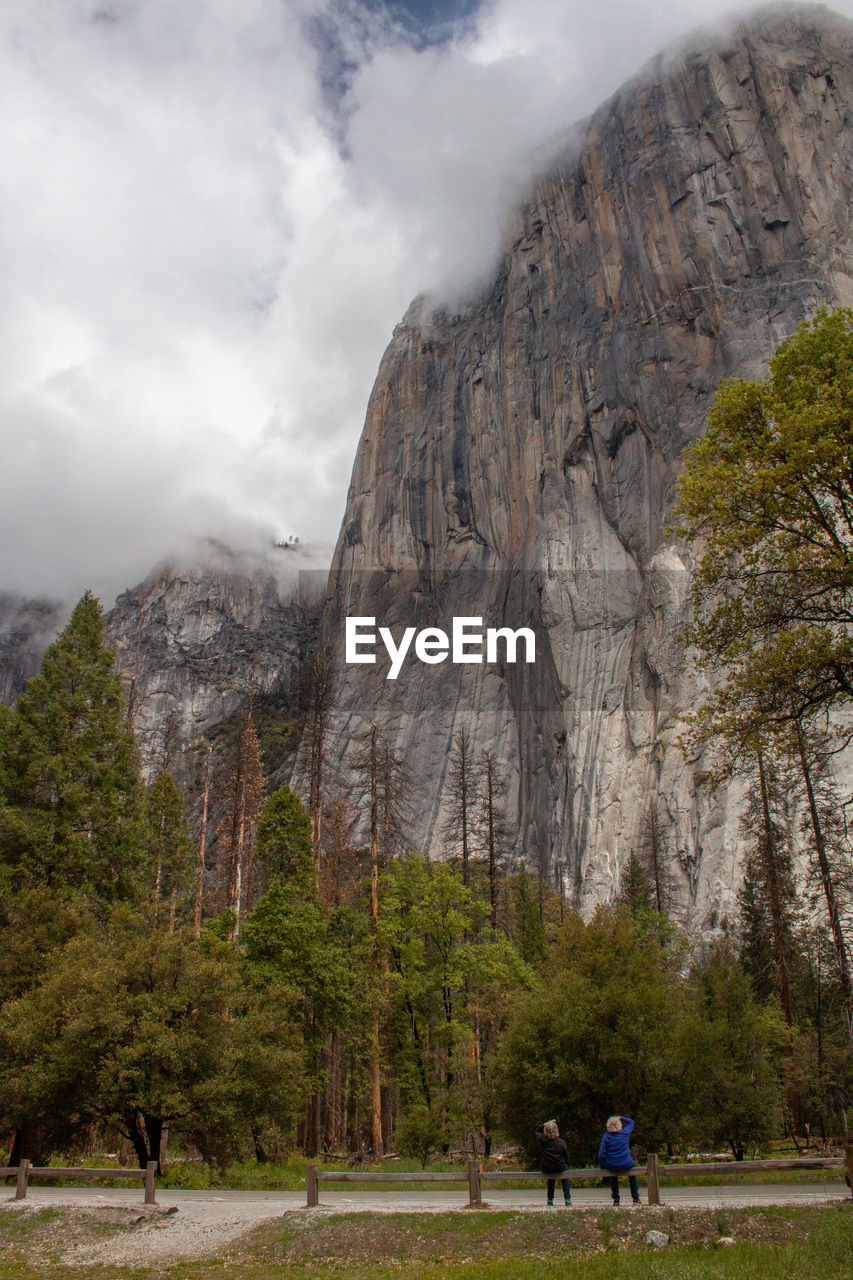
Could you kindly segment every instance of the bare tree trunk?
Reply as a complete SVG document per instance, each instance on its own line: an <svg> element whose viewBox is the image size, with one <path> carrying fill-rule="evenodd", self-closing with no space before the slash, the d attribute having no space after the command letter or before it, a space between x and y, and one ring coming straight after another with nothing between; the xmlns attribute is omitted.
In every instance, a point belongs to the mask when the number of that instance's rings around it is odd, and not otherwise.
<svg viewBox="0 0 853 1280"><path fill-rule="evenodd" d="M494 802L494 760L491 752L485 752L485 758L486 803L487 807L487 840L490 907L490 921L492 932L495 933L497 928L497 859L495 843Z"/></svg>
<svg viewBox="0 0 853 1280"><path fill-rule="evenodd" d="M451 840L455 846L458 840L461 844L461 868L463 883L469 885L472 816L478 797L478 778L473 759L470 734L467 728L463 727L454 734L449 770L448 787L450 794L449 811L443 827L445 836Z"/></svg>
<svg viewBox="0 0 853 1280"><path fill-rule="evenodd" d="M811 824L814 836L822 885L834 944L848 1023L848 1036L853 1040L853 989L848 956L826 844L817 806L802 730L798 725L798 751L807 794Z"/></svg>
<svg viewBox="0 0 853 1280"><path fill-rule="evenodd" d="M330 1035L327 1050L329 1069L329 1084L327 1092L328 1110L326 1130L328 1146L333 1153L339 1151L342 1145L341 1138L341 1050L339 1034L336 1030Z"/></svg>
<svg viewBox="0 0 853 1280"><path fill-rule="evenodd" d="M210 783L211 747L208 743L202 806L201 821L196 876L196 895L194 915L194 933L196 938L200 938L204 884L205 860Z"/></svg>
<svg viewBox="0 0 853 1280"><path fill-rule="evenodd" d="M793 1024L791 988L785 925L776 849L776 841L771 816L763 753L758 752L758 767L763 820L762 851L770 904L772 939L778 991L783 1015L788 1026Z"/></svg>
<svg viewBox="0 0 853 1280"><path fill-rule="evenodd" d="M370 920L373 943L372 966L374 978L378 979L380 964L378 941L378 891L379 869L378 828L378 779L377 760L378 730L374 721L371 725L370 746L370 842L371 876ZM374 1155L381 1158L384 1153L382 1126L380 1043L380 1009L377 989L375 988L371 1021L371 1036L369 1074L371 1144Z"/></svg>
<svg viewBox="0 0 853 1280"><path fill-rule="evenodd" d="M763 753L758 752L758 764L763 826L761 845L770 906L771 922L771 933L778 992L783 1016L789 1027L793 1025L793 1013L790 980L789 955L778 863L776 834L772 822L764 758ZM786 1068L786 1094L794 1135L801 1130L801 1111L799 1094Z"/></svg>
<svg viewBox="0 0 853 1280"><path fill-rule="evenodd" d="M237 767L232 783L232 804L229 849L228 907L234 912L234 921L228 939L236 943L239 939L244 898L244 880L247 870L247 860L251 857L257 821L264 799L264 780L258 738L250 708L239 744Z"/></svg>
<svg viewBox="0 0 853 1280"><path fill-rule="evenodd" d="M325 776L328 752L328 741L337 694L337 679L328 649L324 643L319 647L310 664L305 686L307 735L309 744L309 788L308 809L311 822L311 836L315 865L315 882L319 896L321 880L322 836Z"/></svg>

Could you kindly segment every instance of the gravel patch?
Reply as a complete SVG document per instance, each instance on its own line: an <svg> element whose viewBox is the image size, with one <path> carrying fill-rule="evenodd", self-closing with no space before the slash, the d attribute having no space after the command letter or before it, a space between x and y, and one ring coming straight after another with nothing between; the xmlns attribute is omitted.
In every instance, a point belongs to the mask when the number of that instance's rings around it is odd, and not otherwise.
<svg viewBox="0 0 853 1280"><path fill-rule="evenodd" d="M472 1211L455 1196L369 1195L356 1197L330 1193L318 1209L304 1209L304 1192L158 1191L158 1206L142 1206L138 1192L117 1190L38 1188L23 1202L9 1202L3 1207L22 1213L51 1206L72 1208L90 1220L119 1228L100 1240L70 1239L57 1226L57 1237L51 1245L67 1263L157 1267L175 1261L201 1258L233 1246L240 1237L258 1225L288 1215L290 1227L317 1225L319 1219L331 1224L341 1213L414 1213L470 1215ZM512 1209L515 1213L543 1215L545 1220L570 1219L583 1210L603 1210L609 1203L609 1197L590 1194L576 1209L547 1209L538 1196L519 1202L527 1193L502 1192L476 1213ZM728 1196L723 1202L728 1209L757 1207L761 1203L798 1203L804 1207L810 1201L841 1199L838 1189L828 1196L826 1188L817 1188L808 1195L788 1196L788 1188L750 1188L750 1199ZM652 1227L667 1211L645 1207L617 1210L626 1231L632 1218L636 1229ZM723 1207L713 1189L704 1189L704 1210ZM674 1190L666 1197L670 1208L687 1209ZM351 1220L345 1231L357 1235ZM722 1234L718 1226L712 1236Z"/></svg>

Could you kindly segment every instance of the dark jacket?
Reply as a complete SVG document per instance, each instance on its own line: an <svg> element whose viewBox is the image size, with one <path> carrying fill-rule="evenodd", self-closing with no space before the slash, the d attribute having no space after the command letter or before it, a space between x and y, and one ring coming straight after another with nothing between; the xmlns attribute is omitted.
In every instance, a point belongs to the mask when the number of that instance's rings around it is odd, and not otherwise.
<svg viewBox="0 0 853 1280"><path fill-rule="evenodd" d="M537 1126L536 1133L539 1143L539 1170L546 1175L558 1174L569 1167L567 1146L563 1138L544 1138L543 1126Z"/></svg>
<svg viewBox="0 0 853 1280"><path fill-rule="evenodd" d="M633 1119L621 1117L623 1127L620 1132L612 1133L605 1131L600 1144L598 1159L599 1167L613 1171L618 1171L634 1167L634 1163L629 1147L630 1138L634 1125Z"/></svg>

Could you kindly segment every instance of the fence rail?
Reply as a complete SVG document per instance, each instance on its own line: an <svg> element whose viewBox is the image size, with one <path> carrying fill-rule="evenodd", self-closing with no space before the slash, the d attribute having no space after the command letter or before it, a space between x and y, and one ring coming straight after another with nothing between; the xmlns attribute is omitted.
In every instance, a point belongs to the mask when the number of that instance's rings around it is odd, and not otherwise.
<svg viewBox="0 0 853 1280"><path fill-rule="evenodd" d="M543 1181L549 1176L539 1171L484 1170L478 1161L469 1159L466 1171L431 1173L358 1172L323 1170L315 1164L308 1164L306 1181L307 1193L306 1208L319 1206L319 1182L410 1183L468 1182L468 1206L482 1205L482 1184L488 1182L496 1183L525 1180ZM843 1158L807 1158L784 1160L739 1161L722 1163L660 1164L658 1154L650 1153L645 1167L637 1165L628 1171L621 1171L620 1176L633 1175L646 1178L648 1204L661 1205L660 1188L662 1178L690 1180L697 1176L722 1173L732 1175L740 1173L819 1169L846 1170L853 1194L853 1145L848 1145ZM552 1175L555 1179L568 1178L574 1182L594 1180L615 1175L598 1167L566 1170L559 1174Z"/></svg>
<svg viewBox="0 0 853 1280"><path fill-rule="evenodd" d="M0 1167L0 1177L16 1176L16 1185L15 1200L26 1199L29 1180L33 1177L52 1177L75 1178L90 1181L94 1179L125 1179L144 1180L144 1204L156 1204L156 1178L157 1162L148 1162L146 1169L126 1169L120 1168L98 1169L79 1167L58 1167L34 1166L27 1160L22 1160L18 1166Z"/></svg>

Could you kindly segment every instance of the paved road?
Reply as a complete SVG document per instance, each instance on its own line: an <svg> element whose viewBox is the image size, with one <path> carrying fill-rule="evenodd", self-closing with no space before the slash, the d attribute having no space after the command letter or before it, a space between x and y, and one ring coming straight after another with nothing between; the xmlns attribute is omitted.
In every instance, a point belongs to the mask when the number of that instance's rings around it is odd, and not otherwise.
<svg viewBox="0 0 853 1280"><path fill-rule="evenodd" d="M743 1207L773 1205L803 1205L825 1201L850 1199L850 1192L839 1177L819 1183L764 1185L728 1185L712 1187L661 1187L663 1205L674 1207ZM305 1206L304 1191L170 1190L157 1189L157 1203L164 1207L173 1205L192 1215L194 1206L227 1210L230 1214L240 1205L248 1223ZM354 1210L385 1211L445 1211L467 1206L467 1189L431 1191L354 1192L345 1185L322 1184L320 1210L350 1212ZM40 1187L36 1184L29 1187L27 1200L34 1204L138 1205L142 1203L141 1189L81 1187L75 1188ZM545 1209L544 1190L485 1188L482 1193L488 1205L497 1208ZM578 1187L572 1193L576 1208L605 1208L611 1203L607 1188ZM621 1206L630 1212L632 1208L626 1187ZM557 1209L565 1212L558 1193Z"/></svg>

